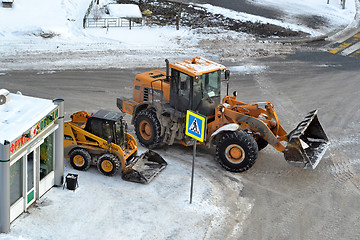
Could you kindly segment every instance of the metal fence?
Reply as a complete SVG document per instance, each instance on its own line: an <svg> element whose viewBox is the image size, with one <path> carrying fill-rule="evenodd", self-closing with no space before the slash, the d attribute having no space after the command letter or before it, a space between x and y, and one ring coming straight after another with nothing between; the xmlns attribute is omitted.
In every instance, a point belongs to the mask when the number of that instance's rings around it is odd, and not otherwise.
<svg viewBox="0 0 360 240"><path fill-rule="evenodd" d="M142 19L135 19L115 18L86 18L84 26L86 28L99 28L118 27L128 27L130 28L135 27L142 26Z"/></svg>

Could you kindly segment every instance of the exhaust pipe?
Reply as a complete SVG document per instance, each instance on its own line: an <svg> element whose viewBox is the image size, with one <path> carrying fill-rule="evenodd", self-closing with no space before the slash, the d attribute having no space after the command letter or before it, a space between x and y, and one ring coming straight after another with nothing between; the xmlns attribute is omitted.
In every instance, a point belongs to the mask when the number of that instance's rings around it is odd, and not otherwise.
<svg viewBox="0 0 360 240"><path fill-rule="evenodd" d="M167 59L165 59L166 67L166 80L169 81L169 60Z"/></svg>
<svg viewBox="0 0 360 240"><path fill-rule="evenodd" d="M328 139L318 119L317 114L318 110L313 110L307 114L304 120L298 124L296 128L288 134L288 144L284 152L284 156L286 160L289 164L307 169L315 169L325 153L329 145Z"/></svg>

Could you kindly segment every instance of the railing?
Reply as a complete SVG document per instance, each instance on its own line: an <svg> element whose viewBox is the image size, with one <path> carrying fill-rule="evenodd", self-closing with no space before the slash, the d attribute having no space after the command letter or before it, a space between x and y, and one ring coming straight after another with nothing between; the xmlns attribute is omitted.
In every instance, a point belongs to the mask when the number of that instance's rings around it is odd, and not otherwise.
<svg viewBox="0 0 360 240"><path fill-rule="evenodd" d="M128 27L130 28L135 27L142 26L142 20L140 19L136 19L118 18L86 18L84 21L84 28L99 28L118 27Z"/></svg>

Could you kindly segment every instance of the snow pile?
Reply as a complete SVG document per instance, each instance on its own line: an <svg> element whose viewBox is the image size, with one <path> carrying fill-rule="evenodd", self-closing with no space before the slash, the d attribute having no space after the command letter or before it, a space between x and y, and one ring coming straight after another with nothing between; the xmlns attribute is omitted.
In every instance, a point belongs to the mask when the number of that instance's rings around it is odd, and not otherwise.
<svg viewBox="0 0 360 240"><path fill-rule="evenodd" d="M132 4L108 4L107 7L109 11L110 16L115 17L134 18L142 18L142 15L138 5Z"/></svg>
<svg viewBox="0 0 360 240"><path fill-rule="evenodd" d="M53 1L39 0L26 1L28 0L16 0L13 5L13 8L0 8L0 36L1 42L14 41L21 39L24 36L38 36L44 32L52 32L65 37L74 37L81 29L72 26L71 22L75 21L79 21L81 22L90 0L79 0L75 1L69 0L57 0Z"/></svg>

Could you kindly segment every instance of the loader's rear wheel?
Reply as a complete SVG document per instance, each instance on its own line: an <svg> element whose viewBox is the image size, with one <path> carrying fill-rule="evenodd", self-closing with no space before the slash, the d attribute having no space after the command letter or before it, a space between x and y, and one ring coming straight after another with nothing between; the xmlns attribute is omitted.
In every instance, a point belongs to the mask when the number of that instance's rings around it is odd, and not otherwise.
<svg viewBox="0 0 360 240"><path fill-rule="evenodd" d="M116 156L112 154L105 154L98 158L97 167L100 172L107 176L111 176L115 174L120 168L120 162Z"/></svg>
<svg viewBox="0 0 360 240"><path fill-rule="evenodd" d="M161 126L159 121L157 118L155 111L151 109L146 109L142 110L136 115L135 120L135 129L136 135L140 143L144 145L145 147L152 148L159 146L162 141L162 139L160 135L161 133Z"/></svg>
<svg viewBox="0 0 360 240"><path fill-rule="evenodd" d="M139 130L142 138L148 141L153 135L152 129L150 123L148 121L144 120L142 120L139 125Z"/></svg>
<svg viewBox="0 0 360 240"><path fill-rule="evenodd" d="M70 152L69 157L70 155L70 163L74 169L78 170L82 170L82 171L86 170L90 167L91 163L91 156L87 150L78 148L80 149L74 149L74 150Z"/></svg>
<svg viewBox="0 0 360 240"><path fill-rule="evenodd" d="M257 144L255 140L252 136L248 134L243 131L239 131L235 132L228 132L223 135L218 142L216 148L216 157L222 167L229 171L236 172L242 172L248 169L253 166L257 158L258 152L258 148Z"/></svg>

